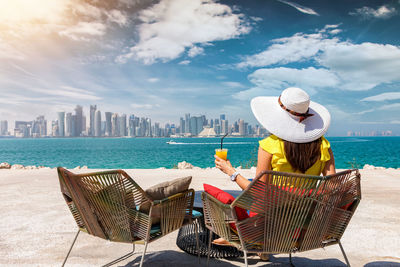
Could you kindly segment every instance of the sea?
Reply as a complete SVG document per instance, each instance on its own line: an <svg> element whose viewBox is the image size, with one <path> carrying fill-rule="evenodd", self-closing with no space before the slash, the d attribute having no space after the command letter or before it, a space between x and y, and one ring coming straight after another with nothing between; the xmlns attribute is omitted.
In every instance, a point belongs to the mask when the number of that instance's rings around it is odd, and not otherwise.
<svg viewBox="0 0 400 267"><path fill-rule="evenodd" d="M179 162L185 161L202 168L214 167L214 156L215 149L220 147L220 138L46 138L32 139L0 138L0 162L7 162L11 164L17 164L53 167L62 166L68 168L74 168L78 166L86 166L90 168L123 169L154 169L162 167L169 168L176 168ZM390 168L400 168L400 137L326 137L330 142L335 157L336 169L361 168L366 164ZM248 168L255 165L257 158L258 142L261 138L228 138L224 139L223 147L228 149L228 158L235 167L240 166Z"/></svg>

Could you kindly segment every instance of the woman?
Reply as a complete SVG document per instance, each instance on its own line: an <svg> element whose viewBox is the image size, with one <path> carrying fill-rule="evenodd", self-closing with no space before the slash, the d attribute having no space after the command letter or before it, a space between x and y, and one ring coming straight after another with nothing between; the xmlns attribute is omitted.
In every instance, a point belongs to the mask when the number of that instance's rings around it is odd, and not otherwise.
<svg viewBox="0 0 400 267"><path fill-rule="evenodd" d="M301 89L292 87L284 90L279 97L257 97L251 100L251 105L252 111L256 118L272 135L260 141L259 146L256 174L269 170L285 172L300 173L312 175L327 175L336 173L333 154L329 143L323 136L330 124L330 115L327 109L321 105L311 101L307 93ZM218 169L230 176L231 180L236 183L244 190L251 182L244 177L232 167L231 163L215 156L215 164ZM212 243L221 244L226 244L227 240L217 239ZM260 255L263 259L268 258L264 255ZM266 182L266 176L261 178Z"/></svg>

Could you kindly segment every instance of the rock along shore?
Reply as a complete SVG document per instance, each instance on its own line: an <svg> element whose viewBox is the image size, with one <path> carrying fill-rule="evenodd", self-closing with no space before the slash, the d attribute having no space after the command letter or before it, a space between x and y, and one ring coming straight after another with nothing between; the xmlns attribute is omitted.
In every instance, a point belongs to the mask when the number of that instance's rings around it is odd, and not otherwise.
<svg viewBox="0 0 400 267"><path fill-rule="evenodd" d="M43 166L39 166L31 165L25 166L21 164L14 164L12 165L6 162L2 162L1 164L0 162L0 169L24 170L45 169L56 169L51 167ZM178 163L174 169L181 169L179 170L191 169L198 170L203 168L197 167L188 162L184 161ZM367 170L384 170L386 169L391 170L395 170L395 168L389 168L365 164L362 169ZM81 170L89 169L88 166L75 166L77 167L71 169L78 170L83 169ZM211 167L208 167L204 169L215 169L215 167L209 168ZM256 168L251 166L250 170L255 170ZM167 169L164 167L159 167L161 168L156 168L159 169ZM240 167L236 167L236 169L242 169L241 165ZM400 170L400 168L397 168L397 170Z"/></svg>

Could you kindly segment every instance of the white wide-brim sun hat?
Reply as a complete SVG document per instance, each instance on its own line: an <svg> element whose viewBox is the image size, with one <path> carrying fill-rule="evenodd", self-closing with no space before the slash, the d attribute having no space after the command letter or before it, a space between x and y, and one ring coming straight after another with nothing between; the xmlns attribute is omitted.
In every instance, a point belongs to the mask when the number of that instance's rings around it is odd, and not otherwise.
<svg viewBox="0 0 400 267"><path fill-rule="evenodd" d="M329 111L323 106L315 102L311 101L307 93L299 88L291 87L284 90L280 97L272 97L262 96L256 97L251 100L251 108L254 115L261 125L271 133L284 140L296 143L307 143L316 140L325 134L329 127L331 119ZM302 115L306 114L305 119Z"/></svg>

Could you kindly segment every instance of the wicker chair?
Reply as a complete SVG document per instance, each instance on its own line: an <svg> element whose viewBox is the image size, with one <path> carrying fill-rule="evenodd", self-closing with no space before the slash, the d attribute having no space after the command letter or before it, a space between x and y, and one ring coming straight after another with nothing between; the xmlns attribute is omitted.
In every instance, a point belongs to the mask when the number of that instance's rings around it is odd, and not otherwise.
<svg viewBox="0 0 400 267"><path fill-rule="evenodd" d="M230 205L224 204L205 192L202 193L202 198L204 210L205 224L208 229L227 240L244 252L245 265L247 266L247 253L251 252L273 254L288 253L292 265L291 253L302 252L338 243L348 266L350 265L342 246L340 240L361 199L360 176L358 170L348 170L334 175L324 176L310 176L298 174L269 171L264 172L257 176L245 190ZM235 207L239 207L250 211L252 216L241 221L237 220ZM266 177L267 184L260 180L262 176ZM236 230L232 230L232 223L236 224Z"/></svg>
<svg viewBox="0 0 400 267"><path fill-rule="evenodd" d="M141 243L145 245L140 264L142 266L148 243L153 241L179 228L184 224L192 222L192 212L194 197L194 190L190 189L186 191L161 200L153 201L147 197L145 192L123 170L116 170L84 174L74 174L59 166L58 173L61 191L64 198L77 224L79 229L64 261L64 265L72 249L80 231L108 240L133 244L133 251L117 260L106 265L111 265L132 255L135 249L135 244ZM152 213L156 208L160 211L161 219L159 226L154 226L151 219ZM150 214L140 212L137 207L150 203Z"/></svg>

